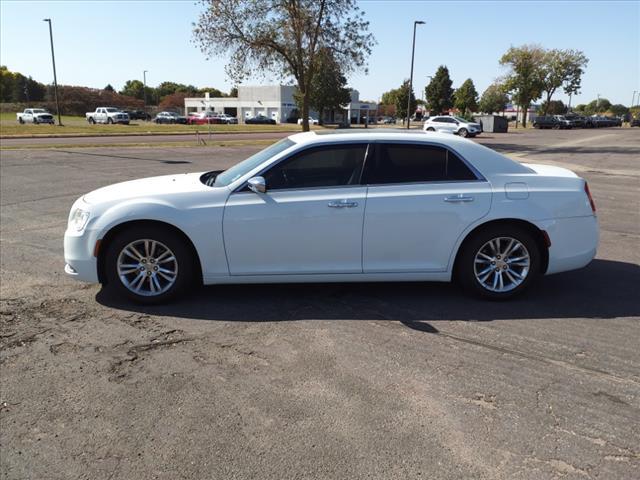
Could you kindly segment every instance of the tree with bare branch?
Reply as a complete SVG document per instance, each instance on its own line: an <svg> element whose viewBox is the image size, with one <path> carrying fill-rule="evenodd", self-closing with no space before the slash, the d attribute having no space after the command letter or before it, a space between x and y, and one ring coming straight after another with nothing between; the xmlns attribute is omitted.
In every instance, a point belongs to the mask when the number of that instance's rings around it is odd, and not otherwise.
<svg viewBox="0 0 640 480"><path fill-rule="evenodd" d="M321 52L328 49L344 74L366 68L366 61L375 42L363 13L357 6L355 0L200 0L204 8L194 28L194 40L206 56L229 56L226 72L232 80L239 83L251 74L272 72L284 79L294 79L301 99L303 130L308 131L309 106L313 81L321 62Z"/></svg>

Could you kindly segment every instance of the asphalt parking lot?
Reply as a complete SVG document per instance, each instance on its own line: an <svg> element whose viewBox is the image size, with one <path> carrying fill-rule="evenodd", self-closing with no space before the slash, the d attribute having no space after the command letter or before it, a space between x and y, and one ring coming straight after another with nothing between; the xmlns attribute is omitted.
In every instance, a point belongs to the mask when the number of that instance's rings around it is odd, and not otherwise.
<svg viewBox="0 0 640 480"><path fill-rule="evenodd" d="M477 140L524 162L555 164L571 168L589 181L601 223L601 243L596 261L583 270L546 277L522 298L503 304L466 298L455 286L433 283L239 286L208 287L173 305L146 308L118 302L95 286L76 283L63 275L62 238L71 202L81 194L107 184L145 176L228 167L256 150L252 147L134 148L130 147L11 150L0 151L1 273L0 477L8 479L282 479L286 478L567 479L632 479L640 469L640 129L537 131L484 135Z"/></svg>

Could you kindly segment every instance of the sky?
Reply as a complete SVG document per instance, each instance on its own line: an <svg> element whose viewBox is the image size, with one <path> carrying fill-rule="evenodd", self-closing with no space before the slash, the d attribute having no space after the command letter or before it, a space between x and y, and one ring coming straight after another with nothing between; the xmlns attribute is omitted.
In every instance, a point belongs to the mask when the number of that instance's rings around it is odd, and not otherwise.
<svg viewBox="0 0 640 480"><path fill-rule="evenodd" d="M414 19L426 21L417 29L414 74L414 90L420 99L429 78L441 64L448 66L454 88L471 77L479 93L507 71L499 65L500 56L511 46L533 43L549 48L581 49L590 60L583 78L581 93L572 99L572 105L589 102L599 95L613 103L630 104L634 90L640 90L640 1L449 1L445 2L425 1L361 0L359 5L366 15L377 42L368 61L369 74L358 73L349 76L349 86L359 90L361 100L378 101L383 92L398 87L410 72L412 29ZM233 85L224 72L225 58L207 59L192 41L192 27L203 7L191 0L101 1L61 1L0 0L0 64L44 83L53 83L47 23L41 19L52 18L58 83L102 88L109 83L119 90L127 79L142 79L142 70L147 70L147 84L153 86L165 80L228 91ZM278 83L279 78L257 76L244 84ZM553 99L569 100L561 92Z"/></svg>

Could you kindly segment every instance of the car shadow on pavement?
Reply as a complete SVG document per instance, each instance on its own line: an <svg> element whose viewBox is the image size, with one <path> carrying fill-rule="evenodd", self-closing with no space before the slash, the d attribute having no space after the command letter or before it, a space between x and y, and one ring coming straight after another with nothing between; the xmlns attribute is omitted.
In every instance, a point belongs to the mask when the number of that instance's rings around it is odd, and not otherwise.
<svg viewBox="0 0 640 480"><path fill-rule="evenodd" d="M260 322L269 321L322 320L385 320L398 321L418 330L438 332L433 326L416 322L435 320L454 320L487 321L508 319L581 318L608 318L640 316L640 303L638 289L640 282L640 265L606 260L594 260L589 266L581 270L544 277L522 296L508 302L494 302L469 297L453 284L420 282L404 283L279 284L207 286L196 290L183 299L170 304L150 306L130 303L114 297L108 289L103 289L95 296L98 302L108 307L155 316L165 316L216 321Z"/></svg>

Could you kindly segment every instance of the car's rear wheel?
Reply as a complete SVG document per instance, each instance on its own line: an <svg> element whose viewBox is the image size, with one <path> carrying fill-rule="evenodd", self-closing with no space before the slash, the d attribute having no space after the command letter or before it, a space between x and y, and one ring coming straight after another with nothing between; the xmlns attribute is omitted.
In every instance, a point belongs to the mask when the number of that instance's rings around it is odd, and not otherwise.
<svg viewBox="0 0 640 480"><path fill-rule="evenodd" d="M468 130L465 128L461 128L458 132L459 135L465 138L469 135Z"/></svg>
<svg viewBox="0 0 640 480"><path fill-rule="evenodd" d="M427 130L428 131L434 132L436 130L432 127L428 127Z"/></svg>
<svg viewBox="0 0 640 480"><path fill-rule="evenodd" d="M108 288L120 295L139 303L152 304L163 303L182 294L194 282L195 265L193 255L183 239L179 235L158 226L136 226L119 233L108 246L105 264Z"/></svg>
<svg viewBox="0 0 640 480"><path fill-rule="evenodd" d="M541 254L537 243L530 233L524 229L514 225L505 224L493 226L482 230L477 233L465 243L456 265L456 273L457 279L467 291L488 299L497 300L504 300L515 296L523 292L540 273Z"/></svg>

